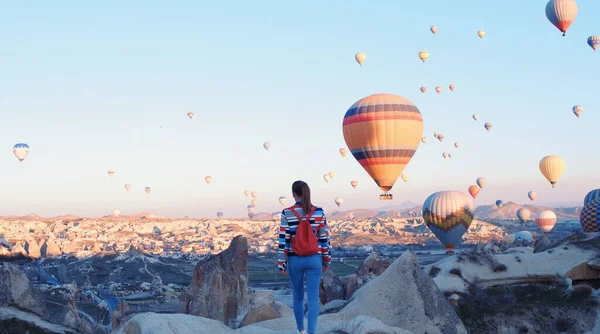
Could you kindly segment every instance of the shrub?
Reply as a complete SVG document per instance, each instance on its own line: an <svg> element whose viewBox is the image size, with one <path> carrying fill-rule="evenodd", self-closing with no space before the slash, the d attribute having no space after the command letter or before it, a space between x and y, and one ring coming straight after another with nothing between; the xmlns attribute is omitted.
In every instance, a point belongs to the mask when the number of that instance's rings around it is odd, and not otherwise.
<svg viewBox="0 0 600 334"><path fill-rule="evenodd" d="M581 284L573 286L571 293L571 298L576 299L583 299L589 298L593 291L592 287L586 284Z"/></svg>
<svg viewBox="0 0 600 334"><path fill-rule="evenodd" d="M573 325L573 321L570 319L565 318L561 318L556 321L555 326L556 330L560 332L567 332L572 329Z"/></svg>
<svg viewBox="0 0 600 334"><path fill-rule="evenodd" d="M525 334L529 333L529 328L523 325L519 328L519 334Z"/></svg>
<svg viewBox="0 0 600 334"><path fill-rule="evenodd" d="M456 268L454 268L449 271L450 275L451 274L462 278L462 274L460 269Z"/></svg>
<svg viewBox="0 0 600 334"><path fill-rule="evenodd" d="M496 272L503 272L507 270L507 266L503 264L497 264L493 266L493 271Z"/></svg>
<svg viewBox="0 0 600 334"><path fill-rule="evenodd" d="M440 273L441 269L439 267L433 266L432 266L429 271L429 276L433 278L434 278Z"/></svg>

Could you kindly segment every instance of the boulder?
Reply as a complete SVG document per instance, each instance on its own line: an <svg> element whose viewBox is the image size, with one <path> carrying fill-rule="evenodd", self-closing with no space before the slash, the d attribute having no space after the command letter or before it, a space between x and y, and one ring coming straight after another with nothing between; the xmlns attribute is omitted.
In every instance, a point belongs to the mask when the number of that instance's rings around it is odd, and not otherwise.
<svg viewBox="0 0 600 334"><path fill-rule="evenodd" d="M337 313L347 318L354 318L360 315L367 315L380 320L386 325L400 328L419 333L442 334L467 333L466 329L433 280L419 266L417 257L413 252L407 251L390 265L384 273L370 281L353 295L349 304Z"/></svg>
<svg viewBox="0 0 600 334"><path fill-rule="evenodd" d="M339 312L342 309L349 303L345 300L341 300L337 299L330 302L326 304L321 306L320 310L320 314L324 314L335 313Z"/></svg>
<svg viewBox="0 0 600 334"><path fill-rule="evenodd" d="M341 300L345 299L345 292L344 283L330 270L326 270L323 274L321 278L319 296L320 294L320 303L325 304L333 300L341 299Z"/></svg>
<svg viewBox="0 0 600 334"><path fill-rule="evenodd" d="M229 328L219 321L185 314L159 314L150 312L135 315L124 324L115 334L185 334L208 333L230 334L236 332Z"/></svg>
<svg viewBox="0 0 600 334"><path fill-rule="evenodd" d="M253 324L259 322L274 319L286 317L293 317L294 315L292 309L280 302L274 302L269 304L264 304L250 310L243 319L240 324L240 328L241 327Z"/></svg>
<svg viewBox="0 0 600 334"><path fill-rule="evenodd" d="M252 301L251 303L253 308L255 308L264 305L275 303L276 299L275 301L274 291L270 290L255 290L252 297Z"/></svg>
<svg viewBox="0 0 600 334"><path fill-rule="evenodd" d="M0 263L0 306L15 306L23 310L27 310L38 315L47 320L48 314L44 299L39 292L31 284L24 272L17 266L11 263Z"/></svg>
<svg viewBox="0 0 600 334"><path fill-rule="evenodd" d="M247 260L248 254L248 248L247 239L242 236L237 236L232 241L228 249L216 255L209 255L201 259L197 264L192 275L192 280L189 291L181 297L182 307L190 314L218 320L229 326L233 327L238 316L249 308L252 294L248 286Z"/></svg>

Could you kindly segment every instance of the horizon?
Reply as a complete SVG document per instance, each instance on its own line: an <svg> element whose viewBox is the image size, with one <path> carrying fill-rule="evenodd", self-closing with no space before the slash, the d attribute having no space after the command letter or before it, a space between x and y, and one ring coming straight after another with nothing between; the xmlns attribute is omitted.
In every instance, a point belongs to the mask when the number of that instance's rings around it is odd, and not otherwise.
<svg viewBox="0 0 600 334"><path fill-rule="evenodd" d="M296 4L275 2L225 4L184 1L175 6L160 2L128 3L76 3L64 8L45 2L34 7L11 2L0 15L0 26L8 33L1 37L6 52L0 55L4 65L0 120L4 127L0 156L5 177L0 182L0 215L22 216L34 213L47 218L69 214L81 217L104 216L118 208L123 215L147 212L170 217L212 217L220 210L228 217L244 217L251 198L244 195L244 189L259 191L256 212L280 212L279 195L287 198L286 207L292 204L291 183L300 178L312 186L313 202L329 212L399 205L409 200L420 205L432 193L446 189L465 192L477 177L484 176L489 182L474 202L478 207L497 201L531 204L582 202L586 193L600 186L596 165L594 133L600 121L595 86L600 69L593 66L600 55L590 49L585 40L593 34L600 3L585 2L565 38L545 17L543 3L521 3L518 8L478 2L471 6L426 1L404 4L387 1L373 3L338 1ZM348 108L358 100L375 93L395 93L413 102L422 113L427 144L421 144L405 170L410 181L396 180L392 201L379 201L380 190L351 154L343 159L337 150L347 147L342 134L342 120ZM566 169L554 190L537 168L540 158L555 153L566 159ZM23 142L32 147L29 156L21 163L12 155L12 145ZM368 56L361 67L353 59L358 51ZM579 119L570 110L577 103L585 108ZM443 144L431 137L435 130L446 135ZM417 56L422 49L431 53L425 64ZM321 176L334 171L336 176L327 184ZM531 189L539 195L534 203L526 198ZM334 204L336 196L345 199L341 209ZM475 34L480 28L488 32L482 40ZM441 152L452 152L453 159L442 159ZM428 29L434 24L440 28L435 36ZM210 186L203 181L206 175L214 177ZM494 124L489 132L482 127L488 121ZM357 189L350 187L350 180L359 180ZM433 91L438 85L444 89L440 95ZM267 140L272 145L268 151L262 146ZM423 95L418 89L423 85L429 89ZM471 114L479 113L479 120L472 121ZM106 172L115 169L113 178Z"/></svg>

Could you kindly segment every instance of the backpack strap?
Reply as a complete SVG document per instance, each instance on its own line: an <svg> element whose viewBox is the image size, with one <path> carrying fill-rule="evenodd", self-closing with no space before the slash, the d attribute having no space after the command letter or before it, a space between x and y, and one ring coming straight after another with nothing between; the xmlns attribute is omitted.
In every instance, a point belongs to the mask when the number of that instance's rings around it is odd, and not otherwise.
<svg viewBox="0 0 600 334"><path fill-rule="evenodd" d="M296 210L296 209L301 208L298 206L293 206L288 208L296 217L300 223L301 217ZM313 205L311 209L311 210L307 216L309 222L313 215L316 210L317 207ZM320 225L313 229L315 230L319 230L320 226Z"/></svg>

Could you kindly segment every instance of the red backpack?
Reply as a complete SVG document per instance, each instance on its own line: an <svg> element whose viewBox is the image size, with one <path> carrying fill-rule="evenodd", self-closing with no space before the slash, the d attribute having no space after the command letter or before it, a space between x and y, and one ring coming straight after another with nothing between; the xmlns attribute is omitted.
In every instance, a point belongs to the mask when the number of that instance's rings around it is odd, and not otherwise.
<svg viewBox="0 0 600 334"><path fill-rule="evenodd" d="M316 206L313 206L309 214L307 215L300 216L296 210L300 206L294 206L289 208L299 221L295 236L292 240L292 250L294 254L301 256L308 256L318 254L320 249L319 250L318 239L315 232L319 230L319 226L318 225L314 231L311 225L310 220L316 209Z"/></svg>

